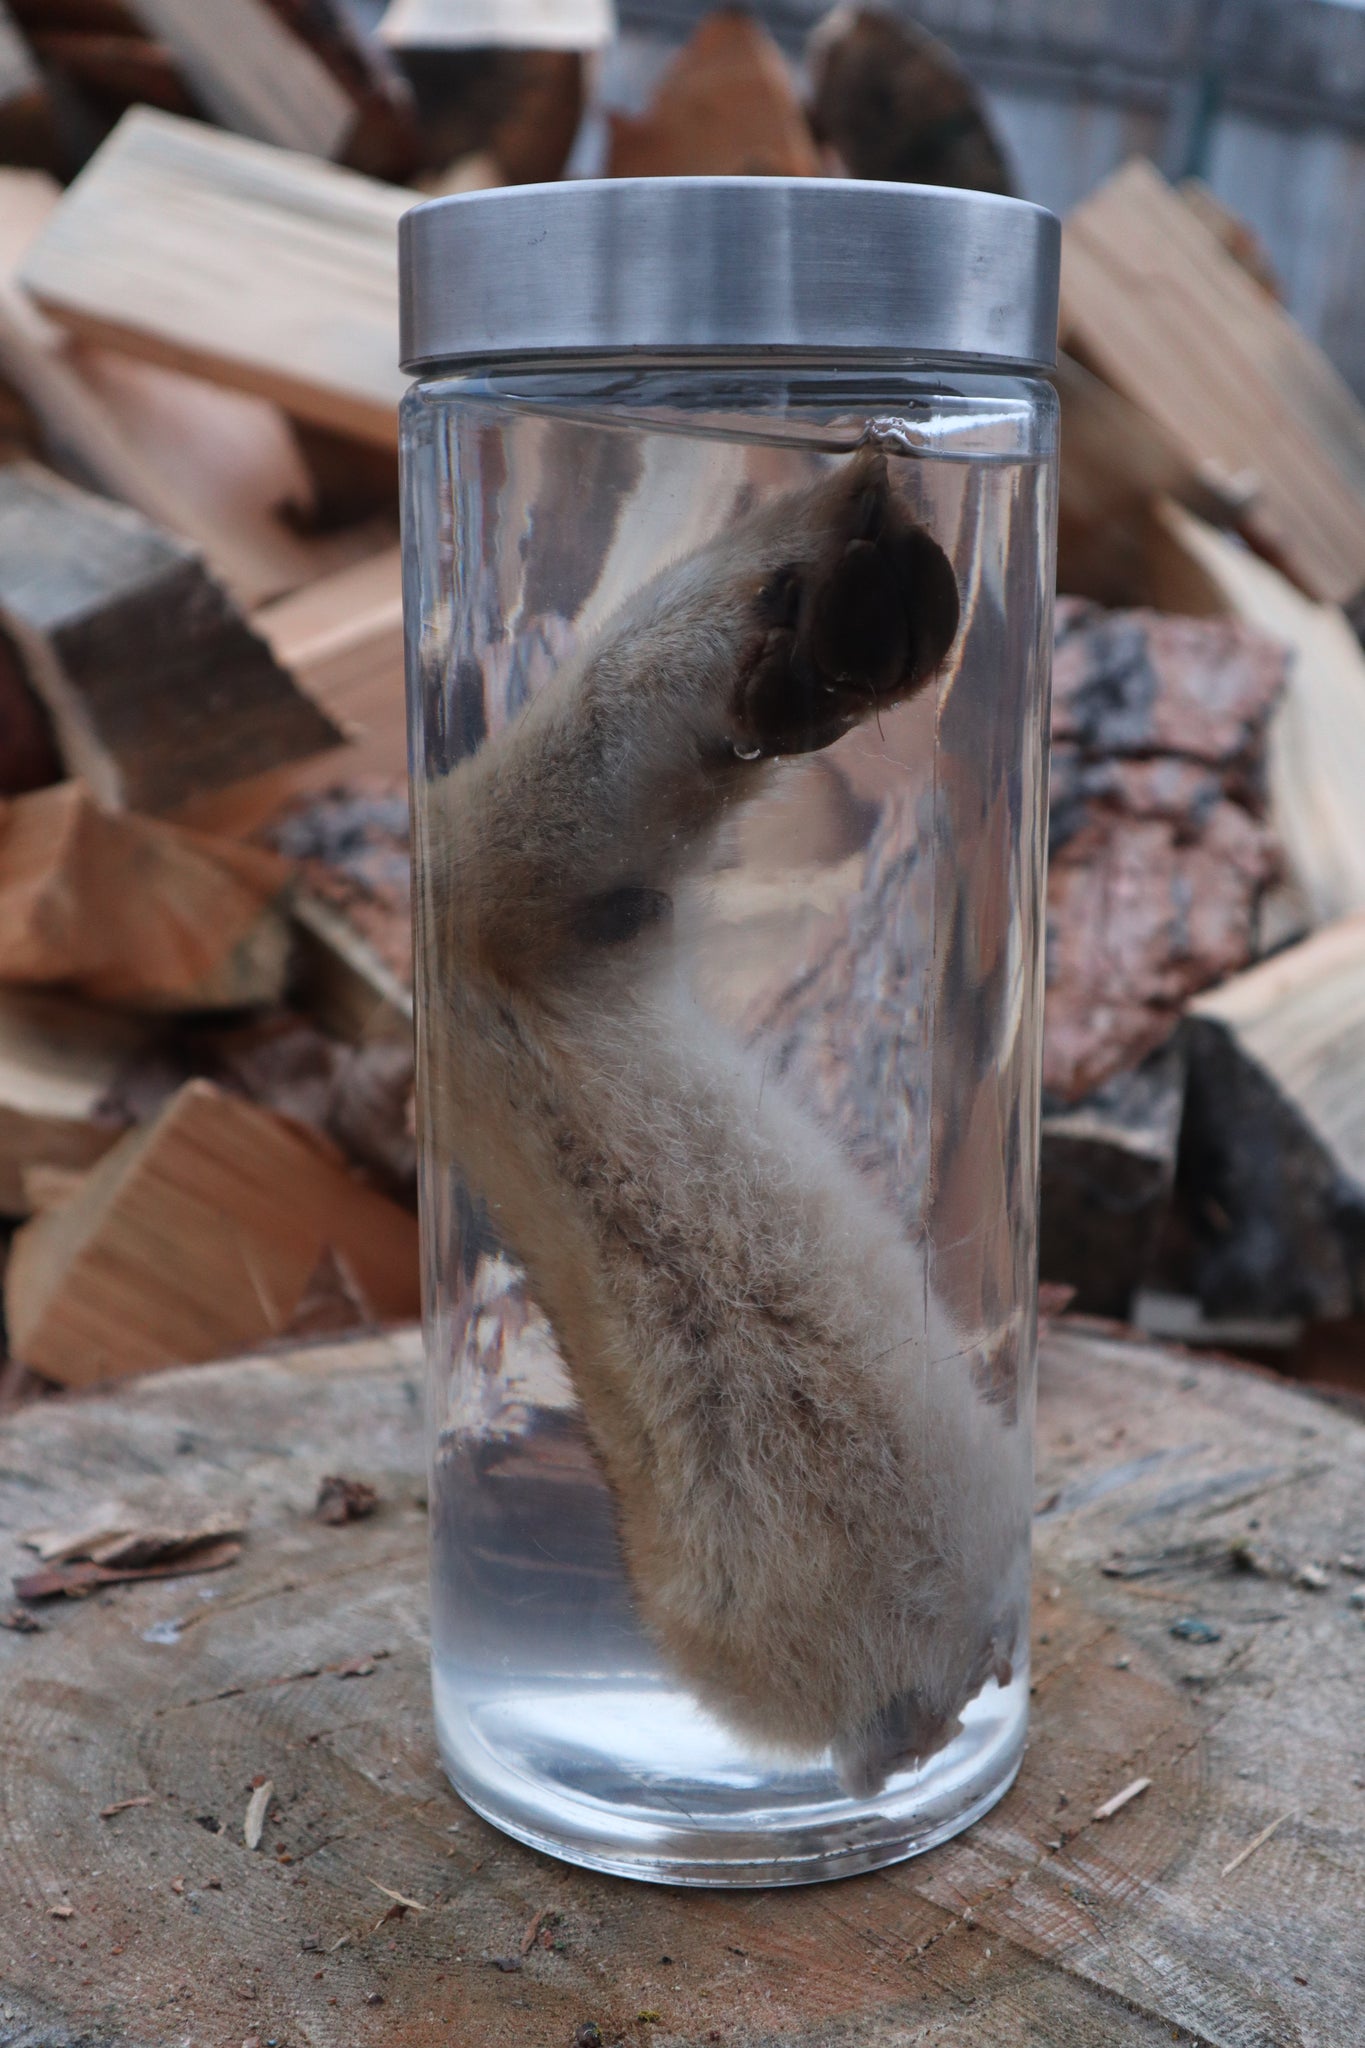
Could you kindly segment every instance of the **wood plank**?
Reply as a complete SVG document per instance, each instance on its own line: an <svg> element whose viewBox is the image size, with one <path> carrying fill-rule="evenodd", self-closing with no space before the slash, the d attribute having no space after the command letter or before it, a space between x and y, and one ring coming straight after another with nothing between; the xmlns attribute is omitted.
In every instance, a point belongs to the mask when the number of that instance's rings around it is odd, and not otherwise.
<svg viewBox="0 0 1365 2048"><path fill-rule="evenodd" d="M127 1123L110 1099L118 1078L149 1042L148 1026L139 1019L55 997L0 989L0 1215L26 1215L31 1205L27 1177L34 1168L85 1169L112 1148Z"/></svg>
<svg viewBox="0 0 1365 2048"><path fill-rule="evenodd" d="M1365 587L1365 413L1327 361L1148 164L1135 159L1068 216L1063 246L1061 330L1064 344L1146 412L1186 459L1226 479L1243 474L1255 492L1243 515L1244 530L1314 598L1345 603Z"/></svg>
<svg viewBox="0 0 1365 2048"><path fill-rule="evenodd" d="M412 202L410 193L324 163L141 108L127 114L69 190L21 264L20 282L72 332L267 397L300 417L386 447L396 440L396 406L407 382L397 367L397 220Z"/></svg>
<svg viewBox="0 0 1365 2048"><path fill-rule="evenodd" d="M303 39L295 35L266 0L127 0L128 7L148 33L164 43L204 109L219 126L265 142L327 158L342 155L356 118L352 98Z"/></svg>
<svg viewBox="0 0 1365 2048"><path fill-rule="evenodd" d="M1184 1147L1193 1195L1194 1277L1200 1298L1212 1313L1338 1318L1365 1313L1365 1241L1359 1221L1365 1204L1365 912L1335 922L1193 1002L1187 1020L1190 1071Z"/></svg>
<svg viewBox="0 0 1365 2048"><path fill-rule="evenodd" d="M11 164L49 166L56 160L57 142L54 113L44 77L9 8L0 0L0 160Z"/></svg>
<svg viewBox="0 0 1365 2048"><path fill-rule="evenodd" d="M277 1001L283 993L289 958L288 930L276 904L288 877L288 866L267 852L209 838L159 820L102 810L80 783L66 783L0 803L0 984L69 990L94 1000L150 1012L232 1009Z"/></svg>
<svg viewBox="0 0 1365 2048"><path fill-rule="evenodd" d="M167 2038L351 2041L410 2048L432 2041L565 2048L592 2021L605 2041L758 2044L900 2048L917 2039L972 2048L1169 2048L1172 2037L1242 2048L1353 2041L1365 1990L1358 1694L1361 1620L1336 1557L1358 1547L1365 1424L1280 1381L1062 1323L1045 1339L1041 1363L1032 1740L1016 1787L966 1836L894 1869L825 1888L699 1895L585 1875L511 1842L460 1804L443 1781L430 1723L421 1344L415 1331L168 1373L108 1394L31 1404L0 1423L0 1573L33 1568L21 1531L74 1524L107 1499L159 1522L249 1511L242 1558L212 1580L130 1585L40 1611L41 1634L0 1633L10 1767L0 1788L0 1973L16 2036L66 2048L96 2032L112 2048L146 2042L149 2010L164 2007ZM379 1490L377 1514L338 1530L310 1519L319 1479L349 1473ZM244 1849L241 1824L255 1777L276 1787L262 1852ZM1244 1541L1284 1557L1278 1580L1232 1566ZM1151 1787L1108 1822L1091 1815L1139 1775ZM1181 1615L1203 1617L1221 1638L1206 1646L1170 1635ZM428 1908L385 1921L377 1881ZM1328 1567L1325 1592L1295 1585L1292 1569L1315 1558ZM547 1906L549 1943L521 1941Z"/></svg>
<svg viewBox="0 0 1365 2048"><path fill-rule="evenodd" d="M1289 686L1269 726L1268 777L1271 819L1295 887L1319 922L1365 906L1365 825L1361 794L1365 789L1365 652L1343 613L1336 606L1311 602L1274 569L1247 550L1171 504L1159 514L1184 551L1200 561L1232 615L1289 649Z"/></svg>
<svg viewBox="0 0 1365 2048"><path fill-rule="evenodd" d="M68 1199L22 1226L14 1239L5 1278L5 1307L11 1347L26 1363L66 1385L86 1385L167 1365L196 1362L275 1337L287 1329L327 1251L343 1258L365 1301L382 1320L407 1319L419 1307L416 1218L353 1176L336 1148L299 1123L225 1093L205 1080L186 1082L154 1121L122 1138Z"/></svg>
<svg viewBox="0 0 1365 2048"><path fill-rule="evenodd" d="M0 470L0 626L50 716L67 774L82 777L102 803L156 812L172 809L193 795L336 744L341 735L312 697L300 691L191 550L131 511L79 490L34 464L13 463Z"/></svg>

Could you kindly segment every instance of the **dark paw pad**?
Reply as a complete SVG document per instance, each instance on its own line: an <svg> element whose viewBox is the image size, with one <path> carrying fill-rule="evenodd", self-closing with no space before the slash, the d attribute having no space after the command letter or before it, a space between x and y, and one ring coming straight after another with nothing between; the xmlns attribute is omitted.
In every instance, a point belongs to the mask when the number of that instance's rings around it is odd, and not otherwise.
<svg viewBox="0 0 1365 2048"><path fill-rule="evenodd" d="M915 525L890 493L883 464L864 470L840 509L828 549L810 563L784 565L757 595L760 631L735 701L736 751L746 758L808 752L829 745L857 722L918 689L942 662L958 630L959 602L956 581L946 554L924 529Z"/></svg>

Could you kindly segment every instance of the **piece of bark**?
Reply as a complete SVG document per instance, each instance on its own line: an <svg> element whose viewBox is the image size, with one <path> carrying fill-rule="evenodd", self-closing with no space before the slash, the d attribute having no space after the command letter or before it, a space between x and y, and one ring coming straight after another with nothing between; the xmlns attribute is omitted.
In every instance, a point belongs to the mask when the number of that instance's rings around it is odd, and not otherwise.
<svg viewBox="0 0 1365 2048"><path fill-rule="evenodd" d="M113 1503L72 1526L31 1530L20 1539L27 1548L34 1550L45 1565L87 1560L97 1564L143 1566L168 1562L172 1557L245 1534L246 1516L240 1512L226 1511L180 1523L150 1523L131 1511Z"/></svg>
<svg viewBox="0 0 1365 2048"><path fill-rule="evenodd" d="M394 547L309 584L255 613L252 623L299 686L340 729L346 743L338 749L275 769L193 800L176 813L181 823L233 837L249 837L289 808L334 786L376 776L396 785L406 773L407 742L400 554Z"/></svg>
<svg viewBox="0 0 1365 2048"><path fill-rule="evenodd" d="M375 1489L367 1483L344 1475L329 1475L321 1480L314 1510L315 1519L325 1524L335 1526L370 1517L378 1506L378 1496Z"/></svg>
<svg viewBox="0 0 1365 2048"><path fill-rule="evenodd" d="M17 1597L30 1602L60 1597L83 1598L100 1587L127 1582L173 1577L222 1569L236 1562L242 1551L242 1543L230 1540L211 1543L166 1562L148 1565L107 1565L86 1561L50 1566L14 1578L13 1589Z"/></svg>
<svg viewBox="0 0 1365 2048"><path fill-rule="evenodd" d="M388 448L396 442L397 404L406 382L397 364L397 221L412 201L409 193L327 163L147 109L126 114L65 196L23 261L19 280L64 326L84 337L266 397L297 416Z"/></svg>
<svg viewBox="0 0 1365 2048"><path fill-rule="evenodd" d="M1184 1094L1184 1059L1177 1045L1168 1045L1138 1068L1116 1076L1070 1108L1044 1109L1041 1127L1040 1270L1045 1279L1070 1283L1079 1312L1126 1317L1132 1296L1147 1275L1170 1204L1174 1182Z"/></svg>
<svg viewBox="0 0 1365 2048"><path fill-rule="evenodd" d="M1009 195L1014 189L1006 159L982 100L966 71L946 46L915 23L879 9L840 7L822 21L809 40L807 59L813 90L811 121L817 139L832 146L851 175L857 178L959 187Z"/></svg>
<svg viewBox="0 0 1365 2048"><path fill-rule="evenodd" d="M63 1384L82 1385L156 1367L223 1356L283 1333L302 1299L325 1247L334 1245L379 1316L395 1320L417 1312L417 1227L411 1215L351 1175L336 1149L301 1126L197 1080L186 1085L152 1124L128 1134L92 1172L73 1200L23 1226L14 1239L4 1290L8 1325L15 1355Z"/></svg>
<svg viewBox="0 0 1365 2048"><path fill-rule="evenodd" d="M1055 653L1044 1084L1058 1105L1075 1104L1152 1053L1173 1034L1187 998L1246 965L1254 953L1259 896L1276 871L1275 841L1262 821L1265 731L1283 683L1283 656L1274 644L1228 620L1165 619L1146 612L1110 614L1070 600L1058 606Z"/></svg>
<svg viewBox="0 0 1365 2048"><path fill-rule="evenodd" d="M573 146L585 103L584 63L577 50L556 48L428 47L402 46L397 57L416 99L425 164L438 168L471 157L492 161L497 173L483 182L515 184L552 181L561 175Z"/></svg>
<svg viewBox="0 0 1365 2048"><path fill-rule="evenodd" d="M239 781L247 774L336 745L341 734L311 698L301 692L189 547L159 531L131 509L112 505L29 463L0 469L0 624L51 719L66 772L83 779L103 803L155 812L171 809L197 792Z"/></svg>
<svg viewBox="0 0 1365 2048"><path fill-rule="evenodd" d="M53 997L4 989L0 991L0 1215L22 1216L33 1206L28 1175L38 1167L78 1174L105 1154L127 1126L113 1099L121 1073L147 1045L148 1028L142 1020Z"/></svg>
<svg viewBox="0 0 1365 2048"><path fill-rule="evenodd" d="M1161 514L1184 548L1199 558L1234 616L1289 650L1289 683L1269 728L1267 773L1271 822L1284 851L1288 874L1317 921L1327 921L1365 905L1365 652L1340 608L1307 599L1270 565L1177 506L1168 505Z"/></svg>
<svg viewBox="0 0 1365 2048"><path fill-rule="evenodd" d="M60 989L126 1008L156 1012L239 1008L277 1001L285 984L289 952L288 928L276 905L289 875L286 864L263 850L217 841L156 820L102 810L80 783L66 783L0 803L0 983Z"/></svg>
<svg viewBox="0 0 1365 2048"><path fill-rule="evenodd" d="M1195 1290L1209 1312L1339 1319L1365 1311L1365 913L1343 918L1192 1003L1186 1026L1190 1078L1179 1174L1194 1236L1192 1271Z"/></svg>
<svg viewBox="0 0 1365 2048"><path fill-rule="evenodd" d="M1348 603L1365 587L1365 411L1320 351L1249 276L1150 164L1135 158L1068 215L1063 240L1060 337L1065 346L1145 412L1190 465L1247 486L1240 524L1260 552L1277 561L1304 591L1320 601Z"/></svg>
<svg viewBox="0 0 1365 2048"><path fill-rule="evenodd" d="M706 16L663 73L647 110L640 117L611 113L608 173L612 177L719 174L811 176L821 173L820 156L781 50L757 21L736 9L722 8Z"/></svg>

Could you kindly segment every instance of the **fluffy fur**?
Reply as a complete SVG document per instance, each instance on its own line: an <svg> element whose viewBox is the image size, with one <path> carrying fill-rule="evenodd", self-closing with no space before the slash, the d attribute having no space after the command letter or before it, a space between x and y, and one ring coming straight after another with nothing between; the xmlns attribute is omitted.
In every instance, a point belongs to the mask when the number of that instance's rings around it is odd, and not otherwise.
<svg viewBox="0 0 1365 2048"><path fill-rule="evenodd" d="M958 591L945 555L894 499L882 457L862 453L815 487L770 505L645 587L510 728L449 775L430 810L425 848L439 916L427 1027L441 1034L429 1120L517 1256L555 1332L618 1508L622 1546L640 1611L671 1662L715 1715L759 1745L795 1755L831 1751L845 1787L862 1796L951 1737L962 1706L991 1675L1007 1678L1023 1604L1020 1437L973 1394L968 1357L929 1289L923 1261L815 1120L695 1004L668 937L673 895L727 809L760 789L772 759L826 746L860 719L922 687L945 657L958 629Z"/></svg>

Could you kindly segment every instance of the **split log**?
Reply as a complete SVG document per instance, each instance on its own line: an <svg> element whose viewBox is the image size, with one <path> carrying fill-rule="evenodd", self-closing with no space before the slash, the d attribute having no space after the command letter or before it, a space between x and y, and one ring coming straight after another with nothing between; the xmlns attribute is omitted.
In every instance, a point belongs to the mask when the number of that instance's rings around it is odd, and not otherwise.
<svg viewBox="0 0 1365 2048"><path fill-rule="evenodd" d="M1185 550L1200 560L1232 615L1290 650L1289 684L1269 728L1267 769L1271 821L1285 854L1287 870L1318 922L1365 906L1365 652L1340 608L1307 600L1281 574L1242 547L1171 505L1160 514Z"/></svg>
<svg viewBox="0 0 1365 2048"><path fill-rule="evenodd" d="M332 1034L357 1044L376 1037L409 1043L412 1024L412 925L408 803L403 783L375 780L363 785L335 787L297 806L270 829L269 842L298 866L293 906L298 952L294 997Z"/></svg>
<svg viewBox="0 0 1365 2048"><path fill-rule="evenodd" d="M1247 964L1254 949L1258 898L1276 868L1273 839L1261 821L1264 729L1283 682L1283 659L1276 646L1229 620L1169 619L1146 613L1100 614L1091 607L1065 602L1059 609L1055 659L1044 1085L1059 1105L1078 1103L1112 1077L1138 1064L1170 1038L1189 997Z"/></svg>
<svg viewBox="0 0 1365 2048"><path fill-rule="evenodd" d="M166 44L147 37L89 29L34 27L29 32L34 51L56 72L64 75L102 112L110 108L116 115L135 102L175 113L192 116L197 110Z"/></svg>
<svg viewBox="0 0 1365 2048"><path fill-rule="evenodd" d="M946 46L915 23L880 10L839 8L825 18L812 35L807 54L813 89L811 120L817 140L829 144L855 178L951 186L1007 194L1014 189L1004 154L979 95L965 70Z"/></svg>
<svg viewBox="0 0 1365 2048"><path fill-rule="evenodd" d="M1077 1310L1124 1318L1133 1296L1150 1269L1173 1192L1184 1095L1184 1058L1177 1045L1168 1045L1138 1068L1117 1075L1072 1107L1044 1108L1041 1129L1040 1264L1042 1278L1073 1284Z"/></svg>
<svg viewBox="0 0 1365 2048"><path fill-rule="evenodd" d="M1187 460L1226 480L1243 477L1252 491L1240 523L1259 551L1281 563L1300 588L1319 600L1347 603L1365 587L1365 413L1341 378L1283 309L1276 306L1149 164L1134 160L1068 216L1063 244L1061 336L1064 345L1139 406Z"/></svg>
<svg viewBox="0 0 1365 2048"><path fill-rule="evenodd" d="M396 440L396 408L406 383L397 366L397 223L412 195L331 165L141 108L126 115L65 196L21 265L20 280L67 328L88 338L264 396L300 417L388 448Z"/></svg>
<svg viewBox="0 0 1365 2048"><path fill-rule="evenodd" d="M340 729L345 745L193 799L175 813L179 821L205 831L236 837L250 837L293 803L337 785L376 776L396 785L406 774L407 742L400 554L393 548L317 581L256 612L252 623L300 688Z"/></svg>
<svg viewBox="0 0 1365 2048"><path fill-rule="evenodd" d="M0 797L17 795L60 780L61 765L49 716L29 686L21 660L0 629Z"/></svg>
<svg viewBox="0 0 1365 2048"><path fill-rule="evenodd" d="M266 851L213 840L161 821L102 810L82 785L67 783L0 803L0 983L58 988L131 1009L162 1012L235 1008L278 1001L284 987L289 956L288 928L276 905L288 875L287 865Z"/></svg>
<svg viewBox="0 0 1365 2048"><path fill-rule="evenodd" d="M1339 920L1194 1002L1188 1016L1189 1089L1180 1168L1194 1231L1193 1280L1201 1300L1211 1312L1338 1319L1365 1311L1365 913Z"/></svg>
<svg viewBox="0 0 1365 2048"><path fill-rule="evenodd" d="M148 1027L138 1019L57 998L8 990L0 991L0 1215L24 1216L32 1205L27 1179L35 1168L83 1171L104 1155L123 1133L127 1120L118 1109L117 1088L120 1075L148 1044Z"/></svg>
<svg viewBox="0 0 1365 2048"><path fill-rule="evenodd" d="M33 464L13 464L0 471L0 628L13 643L30 685L48 710L67 772L83 778L102 803L157 812L172 808L196 792L240 780L245 774L337 744L341 736L312 699L300 691L187 546L158 531L135 512L89 495Z"/></svg>
<svg viewBox="0 0 1365 2048"><path fill-rule="evenodd" d="M757 21L733 8L722 8L706 16L663 73L647 110L640 117L611 113L608 173L612 177L714 174L817 176L821 169L819 153L781 50Z"/></svg>
<svg viewBox="0 0 1365 2048"><path fill-rule="evenodd" d="M337 157L343 152L356 116L352 99L308 45L289 30L266 0L125 0L132 14L169 52L200 105L220 127L266 142L324 157Z"/></svg>
<svg viewBox="0 0 1365 2048"><path fill-rule="evenodd" d="M286 1331L328 1249L342 1258L368 1304L386 1321L412 1316L418 1307L417 1225L413 1216L351 1175L338 1152L306 1128L194 1080L181 1089L155 1121L122 1139L66 1202L23 1225L14 1240L4 1287L12 1348L26 1363L67 1385L82 1385L176 1363L196 1363Z"/></svg>

